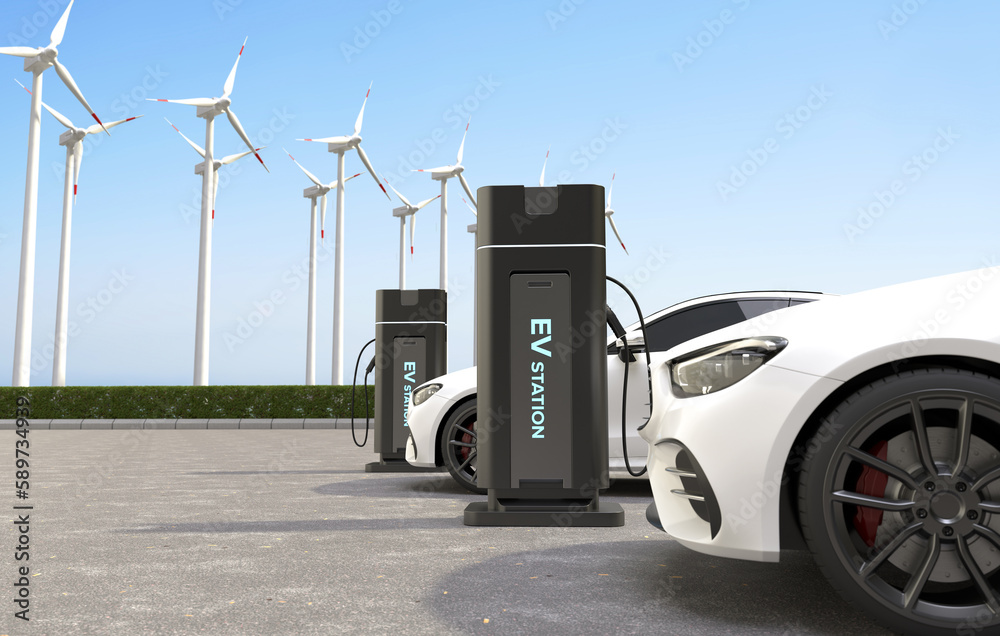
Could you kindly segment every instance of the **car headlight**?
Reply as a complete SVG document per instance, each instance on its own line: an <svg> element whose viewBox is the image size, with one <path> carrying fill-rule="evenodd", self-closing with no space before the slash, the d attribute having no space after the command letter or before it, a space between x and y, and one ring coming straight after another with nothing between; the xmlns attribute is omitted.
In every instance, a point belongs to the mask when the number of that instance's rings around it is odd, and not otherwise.
<svg viewBox="0 0 1000 636"><path fill-rule="evenodd" d="M703 349L669 362L672 387L675 395L682 398L713 393L729 387L745 378L762 366L787 346L788 340L778 337L758 337L729 342Z"/></svg>
<svg viewBox="0 0 1000 636"><path fill-rule="evenodd" d="M436 393L442 388L442 384L431 384L420 387L413 392L411 399L412 406L417 406L424 402Z"/></svg>

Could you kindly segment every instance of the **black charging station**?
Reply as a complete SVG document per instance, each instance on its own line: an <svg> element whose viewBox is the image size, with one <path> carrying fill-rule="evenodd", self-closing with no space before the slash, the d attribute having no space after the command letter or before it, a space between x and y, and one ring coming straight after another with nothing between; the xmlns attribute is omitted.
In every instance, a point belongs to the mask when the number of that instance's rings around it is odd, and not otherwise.
<svg viewBox="0 0 1000 636"><path fill-rule="evenodd" d="M422 383L447 373L447 291L434 289L406 290L376 290L376 321L374 449L381 459L366 465L365 472L440 472L439 468L423 468L410 465L405 459L405 450L409 433L407 420L411 392Z"/></svg>
<svg viewBox="0 0 1000 636"><path fill-rule="evenodd" d="M596 185L562 185L557 187L490 186L478 189L478 327L477 483L488 491L488 501L471 503L464 512L464 524L480 526L526 526L609 527L625 525L621 505L599 502L599 490L609 486L608 452L604 188Z"/></svg>

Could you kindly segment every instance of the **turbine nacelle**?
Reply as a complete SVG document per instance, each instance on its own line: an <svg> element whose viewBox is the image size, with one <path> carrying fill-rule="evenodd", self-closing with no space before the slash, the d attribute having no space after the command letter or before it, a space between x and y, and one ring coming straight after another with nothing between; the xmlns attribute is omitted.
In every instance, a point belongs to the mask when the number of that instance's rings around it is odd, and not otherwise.
<svg viewBox="0 0 1000 636"><path fill-rule="evenodd" d="M394 217L405 217L411 215L417 211L411 206L407 206L405 205L400 207L393 209L392 213Z"/></svg>
<svg viewBox="0 0 1000 636"><path fill-rule="evenodd" d="M88 130L81 128L75 128L71 130L68 130L60 135L59 140L59 145L69 147L83 140L88 134Z"/></svg>
<svg viewBox="0 0 1000 636"><path fill-rule="evenodd" d="M25 59L24 64L24 71L36 74L40 73L54 66L59 53L55 47L39 47L37 56Z"/></svg>
<svg viewBox="0 0 1000 636"><path fill-rule="evenodd" d="M345 137L343 141L340 140L328 143L328 152L333 153L346 153L346 152L356 148L360 145L363 139L360 135L354 135L349 137Z"/></svg>
<svg viewBox="0 0 1000 636"><path fill-rule="evenodd" d="M458 165L454 166L448 166L440 168L430 169L432 180L444 181L458 176L464 172L464 166Z"/></svg>

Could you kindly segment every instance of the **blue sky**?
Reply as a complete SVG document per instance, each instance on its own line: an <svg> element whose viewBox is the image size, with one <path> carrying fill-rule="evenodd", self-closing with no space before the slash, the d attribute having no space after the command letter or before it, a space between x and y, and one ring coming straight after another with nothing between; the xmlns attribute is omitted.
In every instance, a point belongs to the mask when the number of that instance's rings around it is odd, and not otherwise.
<svg viewBox="0 0 1000 636"><path fill-rule="evenodd" d="M453 163L467 115L473 115L464 160L471 186L536 183L547 146L552 146L548 182L608 184L614 172L616 220L631 254L609 247L608 273L630 282L646 313L693 296L744 289L790 288L842 293L973 268L1000 260L1000 222L996 207L1000 41L996 37L1000 6L984 0L954 3L926 0L628 2L329 2L298 0L179 0L163 3L77 0L59 56L104 121L145 114L87 149L74 216L70 316L77 328L68 352L68 384L190 384L192 378L198 244L196 155L162 120L166 116L200 144L205 132L192 107L141 101L143 97L182 98L218 96L244 37L250 36L233 93L234 108L271 169L271 175L247 159L222 179L213 238L211 384L295 384L304 382L307 289L295 269L308 257L308 181L280 150L284 146L323 180L335 179L335 154L295 138L349 134L369 83L374 81L362 136L371 161L412 201L436 195L437 183L409 169ZM349 375L360 346L373 336L374 290L397 286L398 226L389 203L368 176L350 182L347 194L345 373ZM11 80L0 99L4 151L0 162L0 370L9 373L12 362L29 100ZM46 114L43 119L33 343L32 385L51 384L51 363L45 354L54 332L64 152L57 140L62 127ZM473 221L453 181L449 219L450 369L471 365L473 241L464 228ZM63 0L7 0L0 9L2 45L46 45ZM434 203L420 213L415 256L408 268L409 287L437 287L439 209ZM331 378L333 267L331 231L319 270L318 382ZM51 71L45 74L45 102L83 126L88 116ZM240 326L277 290L284 300L240 343ZM217 155L240 151L239 139L224 120L217 120ZM19 59L2 56L9 77L29 82ZM350 174L364 169L353 152L346 162Z"/></svg>

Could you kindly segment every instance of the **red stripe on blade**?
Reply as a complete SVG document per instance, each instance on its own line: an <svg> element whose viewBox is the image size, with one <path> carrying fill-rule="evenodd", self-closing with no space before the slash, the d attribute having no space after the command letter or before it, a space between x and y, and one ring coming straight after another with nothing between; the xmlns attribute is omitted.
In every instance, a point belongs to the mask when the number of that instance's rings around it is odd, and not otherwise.
<svg viewBox="0 0 1000 636"><path fill-rule="evenodd" d="M74 184L74 196L76 196L78 191L78 185Z"/></svg>

